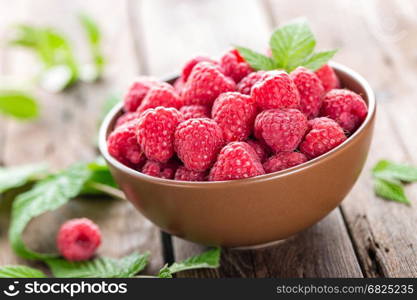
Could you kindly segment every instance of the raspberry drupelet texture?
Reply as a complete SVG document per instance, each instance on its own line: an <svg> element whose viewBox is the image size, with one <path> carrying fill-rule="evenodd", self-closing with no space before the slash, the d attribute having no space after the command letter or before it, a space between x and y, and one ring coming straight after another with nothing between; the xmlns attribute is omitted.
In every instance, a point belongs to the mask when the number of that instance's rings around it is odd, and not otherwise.
<svg viewBox="0 0 417 300"><path fill-rule="evenodd" d="M226 142L246 140L252 132L254 122L257 112L257 107L254 101L250 96L241 94L237 92L228 92L220 95L214 102L212 110L212 117L221 128L223 132L223 135Z"/></svg>
<svg viewBox="0 0 417 300"><path fill-rule="evenodd" d="M184 120L186 120L194 118L210 118L210 111L208 107L203 105L188 105L180 108L180 112L183 114Z"/></svg>
<svg viewBox="0 0 417 300"><path fill-rule="evenodd" d="M221 69L226 76L231 77L237 84L243 78L253 71L253 70L240 54L237 49L231 49L222 56L220 60Z"/></svg>
<svg viewBox="0 0 417 300"><path fill-rule="evenodd" d="M226 145L221 151L216 162L210 172L209 177L209 181L213 181L232 180L252 177L265 174L264 170L257 154L253 148L248 144L244 142L233 142Z"/></svg>
<svg viewBox="0 0 417 300"><path fill-rule="evenodd" d="M184 66L182 70L181 77L182 77L184 82L186 82L194 67L196 65L201 62L208 62L213 64L215 65L219 64L216 61L211 58L207 56L201 55L197 56L196 56L189 60Z"/></svg>
<svg viewBox="0 0 417 300"><path fill-rule="evenodd" d="M278 108L298 108L300 104L300 97L297 88L292 80L286 72L280 71L272 71L265 73L262 80L258 82L252 87L251 94L258 106L263 110Z"/></svg>
<svg viewBox="0 0 417 300"><path fill-rule="evenodd" d="M143 151L148 159L164 163L168 161L174 154L174 135L176 128L181 121L182 123L182 116L180 112L174 108L158 107L154 109L149 109L143 113L138 123L137 130L137 140Z"/></svg>
<svg viewBox="0 0 417 300"><path fill-rule="evenodd" d="M254 85L262 79L266 72L266 71L261 70L259 71L250 73L240 81L237 85L237 91L243 94L249 95L251 94L251 90L253 86Z"/></svg>
<svg viewBox="0 0 417 300"><path fill-rule="evenodd" d="M214 120L205 118L198 118L196 119L190 119L179 124L175 132L175 149L178 156L187 168L191 170L201 172L206 170L211 167L224 143L222 130Z"/></svg>
<svg viewBox="0 0 417 300"><path fill-rule="evenodd" d="M148 91L151 87L159 85L160 83L156 78L150 77L141 76L134 80L124 97L124 110L127 112L132 112L136 111L139 106L142 102L143 99L146 95Z"/></svg>
<svg viewBox="0 0 417 300"><path fill-rule="evenodd" d="M276 153L286 151L294 151L301 141L307 129L307 117L297 109L272 109L264 111L257 116L255 122L255 137L264 142Z"/></svg>
<svg viewBox="0 0 417 300"><path fill-rule="evenodd" d="M57 247L62 256L69 261L82 261L87 260L93 257L97 249L101 243L101 235L99 227L89 219L83 218L79 219L72 219L63 224L60 229L57 236Z"/></svg>
<svg viewBox="0 0 417 300"><path fill-rule="evenodd" d="M299 67L289 74L296 86L300 95L300 109L309 119L316 117L319 113L321 107L322 101L322 97L324 93L324 89L320 80L315 73L303 67Z"/></svg>
<svg viewBox="0 0 417 300"><path fill-rule="evenodd" d="M264 169L266 173L270 173L279 171L290 168L303 163L307 161L308 160L306 156L302 153L296 152L281 152L269 158L263 164Z"/></svg>
<svg viewBox="0 0 417 300"><path fill-rule="evenodd" d="M143 173L148 175L165 179L173 179L175 174L178 167L178 163L174 161L170 161L167 163L162 163L155 161L148 160L144 165L141 171Z"/></svg>
<svg viewBox="0 0 417 300"><path fill-rule="evenodd" d="M236 85L232 79L224 75L217 66L207 62L201 62L194 67L182 91L182 97L185 105L190 105L197 104L201 105L212 106L214 100L222 93L230 91L235 91Z"/></svg>
<svg viewBox="0 0 417 300"><path fill-rule="evenodd" d="M173 84L174 89L175 89L179 96L181 96L183 87L184 87L185 82L183 77L181 76L178 78L177 78Z"/></svg>
<svg viewBox="0 0 417 300"><path fill-rule="evenodd" d="M361 96L349 90L343 89L334 89L327 93L324 98L322 107L321 111L321 115L328 117L334 120L339 123L342 128L350 133L354 132L360 125L366 117L367 113L367 106L365 102Z"/></svg>
<svg viewBox="0 0 417 300"><path fill-rule="evenodd" d="M139 113L143 112L147 109L151 108L155 108L159 106L169 107L173 107L179 109L182 105L182 100L179 96L174 87L167 83L160 83L159 85L151 88L148 92L140 105L137 110Z"/></svg>
<svg viewBox="0 0 417 300"><path fill-rule="evenodd" d="M327 64L325 64L325 65L316 71L314 73L318 76L322 83L325 92L327 92L333 89L339 88L340 86L340 82L335 72L332 67L331 67Z"/></svg>
<svg viewBox="0 0 417 300"><path fill-rule="evenodd" d="M137 121L131 121L120 126L115 129L109 136L107 141L108 153L122 163L129 166L133 166L140 163L143 158L143 154L141 148L138 143L136 135L137 125Z"/></svg>
<svg viewBox="0 0 417 300"><path fill-rule="evenodd" d="M299 149L303 153L310 159L317 157L329 151L337 146L346 140L346 136L343 130L338 123L331 119L324 117L309 120L309 130L304 139L301 143Z"/></svg>
<svg viewBox="0 0 417 300"><path fill-rule="evenodd" d="M115 126L115 128L119 127L123 125L132 121L138 121L140 116L140 113L138 112L127 112L125 113L117 119Z"/></svg>
<svg viewBox="0 0 417 300"><path fill-rule="evenodd" d="M177 170L175 174L175 180L188 181L206 181L207 179L207 172L199 172L187 169L185 166L180 166Z"/></svg>
<svg viewBox="0 0 417 300"><path fill-rule="evenodd" d="M246 141L255 151L258 155L260 161L263 162L266 160L271 152L268 146L263 142L258 140L250 139Z"/></svg>

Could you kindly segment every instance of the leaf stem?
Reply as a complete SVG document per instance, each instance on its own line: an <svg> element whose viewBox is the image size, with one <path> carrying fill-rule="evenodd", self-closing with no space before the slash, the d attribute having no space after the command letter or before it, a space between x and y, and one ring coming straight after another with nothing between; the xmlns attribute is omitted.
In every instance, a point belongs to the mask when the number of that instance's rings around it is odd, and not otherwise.
<svg viewBox="0 0 417 300"><path fill-rule="evenodd" d="M126 200L126 199L123 192L120 190L104 184L94 182L90 182L92 183L89 183L89 186L97 190L105 193L109 195L122 200Z"/></svg>

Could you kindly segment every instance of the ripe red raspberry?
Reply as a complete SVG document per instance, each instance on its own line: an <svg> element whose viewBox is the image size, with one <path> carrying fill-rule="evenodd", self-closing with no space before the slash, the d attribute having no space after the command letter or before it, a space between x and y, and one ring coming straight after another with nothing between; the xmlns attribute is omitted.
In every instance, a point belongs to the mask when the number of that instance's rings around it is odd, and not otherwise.
<svg viewBox="0 0 417 300"><path fill-rule="evenodd" d="M183 114L184 120L187 120L193 118L210 118L210 111L208 107L203 105L188 105L180 108L180 112Z"/></svg>
<svg viewBox="0 0 417 300"><path fill-rule="evenodd" d="M250 95L253 85L260 81L266 73L266 71L261 70L259 71L250 73L240 81L237 85L237 91L243 94Z"/></svg>
<svg viewBox="0 0 417 300"><path fill-rule="evenodd" d="M257 154L251 146L244 142L233 142L226 145L221 151L216 162L210 172L209 177L209 181L218 181L239 179L252 177L265 174L265 172L259 159Z"/></svg>
<svg viewBox="0 0 417 300"><path fill-rule="evenodd" d="M197 56L188 61L184 66L182 70L182 77L184 82L186 82L194 67L196 65L201 62L208 62L213 64L215 65L219 64L216 61L208 57L203 55L198 55L200 56Z"/></svg>
<svg viewBox="0 0 417 300"><path fill-rule="evenodd" d="M137 141L136 133L137 123L136 121L131 121L120 126L115 129L109 136L107 140L108 153L122 163L129 166L135 165L140 163L143 158L143 154L141 149Z"/></svg>
<svg viewBox="0 0 417 300"><path fill-rule="evenodd" d="M101 243L101 235L99 227L89 219L83 218L79 219L73 219L66 222L61 226L57 236L57 247L62 256L69 261L80 261L87 260L93 257L97 249Z"/></svg>
<svg viewBox="0 0 417 300"><path fill-rule="evenodd" d="M180 112L174 108L158 107L154 109L149 109L142 114L137 127L137 138L138 142L148 159L161 162L163 163L168 161L174 154L174 133L178 125L182 120L182 116Z"/></svg>
<svg viewBox="0 0 417 300"><path fill-rule="evenodd" d="M271 157L265 162L263 164L264 169L266 173L270 173L279 171L296 166L305 162L308 160L306 156L302 153L296 152L281 152Z"/></svg>
<svg viewBox="0 0 417 300"><path fill-rule="evenodd" d="M160 82L157 79L150 77L141 76L136 79L131 85L128 91L124 97L124 110L127 112L133 112L137 110L143 99L146 95L149 89L154 86L159 85Z"/></svg>
<svg viewBox="0 0 417 300"><path fill-rule="evenodd" d="M252 97L235 92L228 92L220 95L214 102L212 110L212 117L221 128L223 132L224 140L227 142L245 140L250 136L257 112L257 107Z"/></svg>
<svg viewBox="0 0 417 300"><path fill-rule="evenodd" d="M182 101L178 94L175 90L174 87L167 83L162 82L157 86L155 86L150 89L143 100L141 104L138 108L137 111L141 113L145 111L146 109L158 107L158 106L171 107L178 109L182 106Z"/></svg>
<svg viewBox="0 0 417 300"><path fill-rule="evenodd" d="M194 67L183 89L182 95L185 105L190 105L195 104L211 106L216 98L222 93L236 90L236 83L230 78L226 77L219 69L217 66L207 62L201 62Z"/></svg>
<svg viewBox="0 0 417 300"><path fill-rule="evenodd" d="M179 124L175 133L175 149L179 158L181 159L187 169L201 172L211 167L224 143L222 130L214 120L203 118L198 118L196 119L190 119Z"/></svg>
<svg viewBox="0 0 417 300"><path fill-rule="evenodd" d="M300 145L299 149L303 153L310 159L314 158L323 154L329 151L337 146L347 139L343 130L338 123L328 118L323 117L321 118L317 118L309 121L309 130L304 139Z"/></svg>
<svg viewBox="0 0 417 300"><path fill-rule="evenodd" d="M185 82L183 76L179 76L181 77L177 78L173 84L174 89L175 89L179 96L181 96L183 87L184 87Z"/></svg>
<svg viewBox="0 0 417 300"><path fill-rule="evenodd" d="M292 72L291 72L290 76L293 81L297 87L298 91L300 95L300 109L309 119L316 117L319 113L322 102L322 97L324 93L324 89L320 80L315 73L303 67L299 67Z"/></svg>
<svg viewBox="0 0 417 300"><path fill-rule="evenodd" d="M220 64L223 72L226 76L231 77L237 84L243 78L253 71L251 67L244 59L236 49L231 49L222 56L220 60Z"/></svg>
<svg viewBox="0 0 417 300"><path fill-rule="evenodd" d="M333 69L327 64L326 64L318 70L314 71L321 81L325 92L327 92L333 89L339 88L340 87L340 83L339 79Z"/></svg>
<svg viewBox="0 0 417 300"><path fill-rule="evenodd" d="M141 171L143 173L148 175L165 179L173 179L175 174L179 164L174 161L171 161L167 163L162 163L155 161L148 160L144 165Z"/></svg>
<svg viewBox="0 0 417 300"><path fill-rule="evenodd" d="M198 172L187 169L185 166L180 166L177 170L175 174L175 180L188 181L206 181L207 172Z"/></svg>
<svg viewBox="0 0 417 300"><path fill-rule="evenodd" d="M123 125L132 121L137 120L137 122L140 116L140 113L136 112L126 112L117 119L115 126L115 128L119 127Z"/></svg>
<svg viewBox="0 0 417 300"><path fill-rule="evenodd" d="M270 71L265 74L262 80L258 82L252 87L251 94L259 107L263 110L277 108L298 108L300 103L300 97L297 88L292 80L286 72L280 71Z"/></svg>
<svg viewBox="0 0 417 300"><path fill-rule="evenodd" d="M296 109L272 109L264 111L257 116L255 122L255 137L265 142L275 153L287 151L294 151L301 141L307 129L307 120L305 115Z"/></svg>
<svg viewBox="0 0 417 300"><path fill-rule="evenodd" d="M328 117L334 120L339 123L341 127L350 133L354 132L360 125L366 117L367 113L367 106L365 102L360 95L348 90L342 89L334 89L327 93L324 98L322 107L321 111L321 115Z"/></svg>
<svg viewBox="0 0 417 300"><path fill-rule="evenodd" d="M263 162L267 159L270 153L270 150L266 144L260 141L251 139L246 141L250 146L254 149L258 156L260 161Z"/></svg>

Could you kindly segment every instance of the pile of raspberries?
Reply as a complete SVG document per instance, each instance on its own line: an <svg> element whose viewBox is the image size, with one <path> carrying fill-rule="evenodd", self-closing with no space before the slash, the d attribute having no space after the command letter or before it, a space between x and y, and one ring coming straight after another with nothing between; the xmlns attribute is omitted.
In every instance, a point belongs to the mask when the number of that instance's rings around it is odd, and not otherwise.
<svg viewBox="0 0 417 300"><path fill-rule="evenodd" d="M290 168L326 153L343 142L360 126L367 114L367 106L361 96L349 90L340 88L340 82L334 71L328 64L314 72L300 66L289 74L283 71L254 71L235 48L226 53L217 61L205 56L197 56L186 63L180 76L173 85L148 77L139 77L133 82L124 99L124 114L118 118L114 131L108 136L108 152L123 164L150 176L185 181L217 181L247 178Z"/></svg>

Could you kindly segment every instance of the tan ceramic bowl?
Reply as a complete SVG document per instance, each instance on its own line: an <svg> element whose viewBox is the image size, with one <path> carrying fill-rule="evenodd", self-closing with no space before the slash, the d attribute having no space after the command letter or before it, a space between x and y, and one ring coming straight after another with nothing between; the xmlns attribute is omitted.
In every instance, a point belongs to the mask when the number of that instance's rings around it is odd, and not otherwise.
<svg viewBox="0 0 417 300"><path fill-rule="evenodd" d="M344 86L362 95L368 104L369 113L362 125L349 139L328 153L298 166L282 171L242 180L215 182L187 182L161 179L149 176L124 166L109 155L106 145L106 138L111 131L117 118L121 113L122 104L111 111L102 124L99 140L100 150L110 167L112 173L128 200L132 202L141 213L164 231L188 240L207 245L217 245L234 247L258 245L286 238L314 224L331 212L344 198L357 180L366 160L373 132L376 105L373 91L365 79L350 69L338 64L332 64Z"/></svg>

